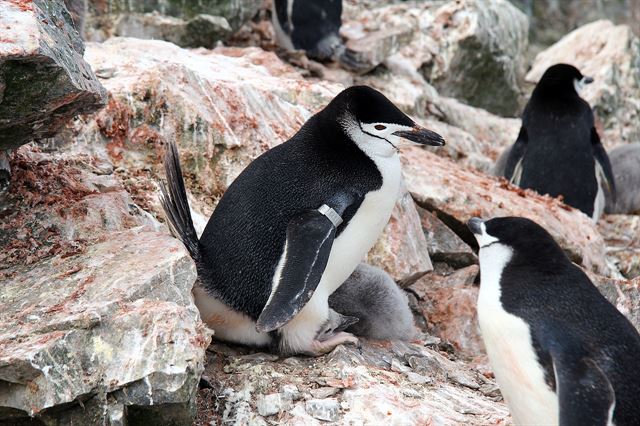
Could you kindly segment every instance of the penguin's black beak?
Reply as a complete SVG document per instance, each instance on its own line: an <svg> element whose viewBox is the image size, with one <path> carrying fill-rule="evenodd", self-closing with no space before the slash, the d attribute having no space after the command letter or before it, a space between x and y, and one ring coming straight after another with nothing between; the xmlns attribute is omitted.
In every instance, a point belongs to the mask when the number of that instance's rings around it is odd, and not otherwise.
<svg viewBox="0 0 640 426"><path fill-rule="evenodd" d="M482 234L482 230L481 225L483 224L483 220L479 218L475 217L471 218L467 223L468 228L475 234L480 235Z"/></svg>
<svg viewBox="0 0 640 426"><path fill-rule="evenodd" d="M583 75L582 82L584 85L593 83L594 79L592 77L584 76Z"/></svg>
<svg viewBox="0 0 640 426"><path fill-rule="evenodd" d="M393 133L393 135L415 142L420 144L434 146L442 146L446 144L442 136L432 131L420 126L416 125L410 130L400 130Z"/></svg>

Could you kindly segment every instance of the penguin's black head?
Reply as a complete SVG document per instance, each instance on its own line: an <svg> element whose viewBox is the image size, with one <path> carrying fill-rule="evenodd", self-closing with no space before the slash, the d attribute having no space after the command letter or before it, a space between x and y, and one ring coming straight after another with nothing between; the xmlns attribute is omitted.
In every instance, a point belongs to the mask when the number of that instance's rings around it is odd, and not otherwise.
<svg viewBox="0 0 640 426"><path fill-rule="evenodd" d="M481 265L484 253L489 258L508 254L509 258L513 258L525 263L538 263L555 264L569 261L564 252L549 233L542 227L530 219L519 217L501 217L484 221L479 218L473 218L468 221L467 225L474 235L480 247Z"/></svg>
<svg viewBox="0 0 640 426"><path fill-rule="evenodd" d="M593 82L593 78L585 76L574 66L567 64L556 64L547 69L541 78L536 88L536 89L540 88L557 91L574 91L579 94L581 89L586 85Z"/></svg>
<svg viewBox="0 0 640 426"><path fill-rule="evenodd" d="M333 118L351 140L370 156L375 155L389 156L398 151L397 146L401 138L425 145L440 146L444 145L445 141L440 135L417 124L399 109L381 93L376 90L366 86L353 86L343 91L335 97L322 113L327 118Z"/></svg>

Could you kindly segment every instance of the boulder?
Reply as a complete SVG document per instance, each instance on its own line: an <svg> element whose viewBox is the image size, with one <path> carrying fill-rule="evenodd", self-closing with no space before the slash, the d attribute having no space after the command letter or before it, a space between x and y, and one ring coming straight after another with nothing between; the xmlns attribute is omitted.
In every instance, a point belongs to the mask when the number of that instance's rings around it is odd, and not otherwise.
<svg viewBox="0 0 640 426"><path fill-rule="evenodd" d="M455 97L471 105L479 107L500 115L515 116L519 113L521 96L520 81L524 74L524 55L527 45L528 22L525 15L505 0L492 1L484 0L466 0L441 3L426 2L422 3L397 4L370 9L357 5L345 6L341 34L350 40L357 40L383 28L412 28L414 33L413 40L388 59L393 60L404 59L416 72L417 70L444 95Z"/></svg>
<svg viewBox="0 0 640 426"><path fill-rule="evenodd" d="M557 63L569 63L580 69L583 74L594 78L594 82L583 89L582 96L592 107L596 116L601 120L603 129L600 133L601 138L606 147L610 148L622 143L637 142L640 138L640 75L640 39L632 33L631 29L625 25L614 25L611 21L601 20L583 26L564 36L561 40L537 55L532 67L526 77L527 81L537 82L548 67Z"/></svg>
<svg viewBox="0 0 640 426"><path fill-rule="evenodd" d="M450 2L444 5L435 12L431 32L441 46L436 57L422 66L422 71L427 79L444 95L457 98L471 105L482 108L499 115L513 117L519 114L521 99L520 83L524 72L524 54L527 48L528 22L526 16L506 0L476 0Z"/></svg>
<svg viewBox="0 0 640 426"><path fill-rule="evenodd" d="M508 409L497 397L487 395L485 389L496 383L458 361L451 361L441 353L425 347L423 342L375 342L362 340L359 348L352 345L340 346L328 355L313 359L302 357L279 358L219 344L212 345L207 355L209 362L206 373L216 384L216 388L201 390L199 394L199 412L204 413L198 420L204 423L265 424L272 422L295 425L348 424L458 424L472 425L501 424L509 421ZM273 407L265 407L267 401L274 401Z"/></svg>
<svg viewBox="0 0 640 426"><path fill-rule="evenodd" d="M589 269L605 274L610 273L605 261L605 244L592 220L581 212L566 205L558 200L514 187L503 180L499 180L475 171L461 168L451 161L437 156L418 147L410 147L402 152L403 170L408 189L419 206L428 210L436 212L441 219L470 245L478 247L465 224L468 219L475 216L486 218L502 216L521 216L530 218L545 228L567 252L571 259Z"/></svg>
<svg viewBox="0 0 640 426"><path fill-rule="evenodd" d="M0 26L3 30L0 40L0 150L14 149L32 140L51 137L57 133L62 126L77 114L91 112L103 106L106 100L106 93L89 66L83 59L84 46L78 33L75 29L62 0L35 0L31 1L5 1L0 3Z"/></svg>
<svg viewBox="0 0 640 426"><path fill-rule="evenodd" d="M625 315L640 333L640 276L631 280L619 279L609 277L605 277L586 271L591 280L605 297L621 312Z"/></svg>
<svg viewBox="0 0 640 426"><path fill-rule="evenodd" d="M119 180L113 166L105 159L106 155L73 152L73 148L56 148L27 145L18 149L11 158L14 170L10 188L1 198L3 220L0 227L0 280L3 284L0 312L0 422L22 422L33 416L47 424L121 424L142 418L162 424L189 424L195 411L195 396L210 335L202 323L191 296L191 289L196 277L195 266L182 244L160 229L158 222L136 205Z"/></svg>
<svg viewBox="0 0 640 426"><path fill-rule="evenodd" d="M262 0L212 0L208 1L194 0L179 1L147 0L133 2L126 0L89 0L87 23L85 27L86 39L92 41L103 41L108 38L116 36L166 40L185 47L202 47L213 48L217 42L226 38L256 15L262 4Z"/></svg>

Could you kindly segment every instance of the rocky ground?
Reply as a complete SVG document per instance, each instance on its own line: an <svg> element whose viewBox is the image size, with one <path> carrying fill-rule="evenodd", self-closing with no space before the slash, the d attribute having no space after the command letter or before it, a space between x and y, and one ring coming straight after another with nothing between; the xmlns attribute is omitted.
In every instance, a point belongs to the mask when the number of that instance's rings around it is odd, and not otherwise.
<svg viewBox="0 0 640 426"><path fill-rule="evenodd" d="M529 61L528 36L532 19L505 0L480 0L413 2L345 1L343 35L354 55L371 64L369 72L357 74L276 50L267 11L261 2L242 0L217 9L186 1L181 9L146 0L134 7L120 0L90 1L83 43L61 1L0 0L0 28L10 29L0 39L0 178L10 175L9 188L0 193L0 424L190 424L290 424L510 424L510 418L493 378L477 331L475 305L478 289L477 246L463 224L472 216L520 215L532 218L547 228L577 264L586 270L604 295L640 327L640 220L634 215L605 215L597 224L559 200L522 190L487 174L498 155L515 140L520 123L517 117L532 85L551 62L570 61L597 80L584 95L595 111L606 148L640 141L640 44L635 27L602 20L580 27ZM390 222L366 260L387 270L407 292L419 332L414 342L361 342L356 346L344 346L321 358L281 357L209 341L213 332L201 322L189 292L197 274L182 244L169 236L158 202L158 180L163 178L161 161L167 141L175 141L179 148L196 226L200 231L228 185L252 159L288 138L317 110L348 84L367 84L379 89L416 120L446 137L447 146L441 149L403 148L404 185ZM193 34L208 34L205 47Z"/></svg>

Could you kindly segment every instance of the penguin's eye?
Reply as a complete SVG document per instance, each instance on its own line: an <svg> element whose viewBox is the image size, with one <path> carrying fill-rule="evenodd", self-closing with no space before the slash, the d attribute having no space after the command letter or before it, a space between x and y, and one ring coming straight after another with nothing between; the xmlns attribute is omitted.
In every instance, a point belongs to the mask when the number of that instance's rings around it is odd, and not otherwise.
<svg viewBox="0 0 640 426"><path fill-rule="evenodd" d="M374 126L376 130L377 130L381 131L386 129L386 126L379 124L378 124Z"/></svg>

